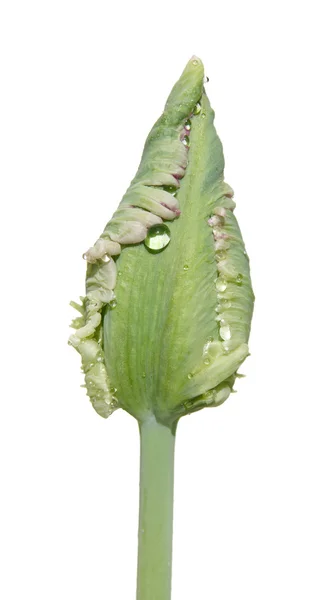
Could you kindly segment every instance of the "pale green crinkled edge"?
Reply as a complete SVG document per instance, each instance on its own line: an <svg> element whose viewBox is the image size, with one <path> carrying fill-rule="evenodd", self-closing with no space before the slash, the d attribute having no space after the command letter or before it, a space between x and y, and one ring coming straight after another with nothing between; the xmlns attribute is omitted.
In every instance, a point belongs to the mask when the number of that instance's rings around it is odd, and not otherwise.
<svg viewBox="0 0 324 600"><path fill-rule="evenodd" d="M246 342L249 336L254 300L249 269L249 261L238 225L233 213L236 205L233 199L234 192L230 186L223 181L219 181L213 196L215 207L212 214L208 220L208 224L212 229L218 276L215 281L216 295L215 319L219 325L219 339L215 340L211 339L206 343L203 352L203 364L197 367L197 371L190 374L190 379L182 391L181 406L186 412L190 413L208 406L218 406L224 402L233 391L233 387L237 376L237 370L249 354L249 349ZM205 391L207 381L211 386L209 390ZM242 268L242 273L238 268L239 264Z"/></svg>
<svg viewBox="0 0 324 600"><path fill-rule="evenodd" d="M121 253L123 245L143 243L150 227L166 220L173 220L180 215L179 205L175 194L185 173L188 161L190 127L187 119L194 117L193 112L202 93L203 85L203 66L199 59L193 57L169 96L163 115L154 126L145 145L142 160L137 174L122 200L117 210L94 245L83 256L88 263L86 281L86 296L81 298L82 304L71 303L81 314L71 325L76 331L70 336L69 342L81 355L87 393L96 411L103 417L107 417L120 406L114 395L115 391L109 380L105 366L101 335L102 310L106 305L113 307L116 301L114 291L117 278L117 271L114 259ZM194 89L192 73L189 72L193 65L196 69Z"/></svg>

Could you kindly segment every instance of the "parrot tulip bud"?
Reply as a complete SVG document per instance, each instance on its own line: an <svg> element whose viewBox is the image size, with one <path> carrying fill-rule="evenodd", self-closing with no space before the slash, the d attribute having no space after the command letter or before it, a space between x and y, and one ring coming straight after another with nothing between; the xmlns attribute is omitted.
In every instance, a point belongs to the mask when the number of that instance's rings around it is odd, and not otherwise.
<svg viewBox="0 0 324 600"><path fill-rule="evenodd" d="M203 86L204 74L202 62L193 56L171 92L162 115L147 138L138 172L97 242L83 255L88 263L85 295L80 306L73 304L82 315L72 323L76 330L69 340L81 355L88 394L97 412L105 418L119 406L142 422L152 414L161 423L170 424L186 414L202 408L222 404L232 390L237 370L248 354L248 342L254 299L250 280L249 261L234 213L233 191L224 181L224 162L222 146L213 124L214 115Z"/></svg>

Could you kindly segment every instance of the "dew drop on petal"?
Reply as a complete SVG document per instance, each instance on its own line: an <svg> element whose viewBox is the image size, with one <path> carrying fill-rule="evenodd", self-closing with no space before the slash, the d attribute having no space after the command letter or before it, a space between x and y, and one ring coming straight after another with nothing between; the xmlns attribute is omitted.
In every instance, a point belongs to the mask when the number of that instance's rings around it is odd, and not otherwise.
<svg viewBox="0 0 324 600"><path fill-rule="evenodd" d="M210 358L206 357L204 360L204 364L207 365L211 364L210 363Z"/></svg>
<svg viewBox="0 0 324 600"><path fill-rule="evenodd" d="M240 273L239 273L236 278L236 283L238 284L242 284L243 279L243 275Z"/></svg>
<svg viewBox="0 0 324 600"><path fill-rule="evenodd" d="M191 127L191 123L190 119L189 119L185 122L184 127L186 131L190 131Z"/></svg>
<svg viewBox="0 0 324 600"><path fill-rule="evenodd" d="M223 250L220 250L216 251L216 259L219 261L225 260L226 258L226 252Z"/></svg>
<svg viewBox="0 0 324 600"><path fill-rule="evenodd" d="M102 256L101 259L104 263L108 263L110 261L110 257L106 254Z"/></svg>
<svg viewBox="0 0 324 600"><path fill-rule="evenodd" d="M186 263L183 268L186 272L189 268L189 267Z"/></svg>
<svg viewBox="0 0 324 600"><path fill-rule="evenodd" d="M147 235L144 241L145 246L153 253L157 253L161 251L169 244L171 237L170 231L166 224L156 224L149 228Z"/></svg>
<svg viewBox="0 0 324 600"><path fill-rule="evenodd" d="M182 140L181 140L184 146L189 147L190 143L189 137L186 135L185 135Z"/></svg>
<svg viewBox="0 0 324 600"><path fill-rule="evenodd" d="M193 113L194 115L198 115L201 111L201 105L199 101L194 108Z"/></svg>
<svg viewBox="0 0 324 600"><path fill-rule="evenodd" d="M168 186L163 186L163 189L167 192L173 195L178 191L178 188L176 186L166 185Z"/></svg>
<svg viewBox="0 0 324 600"><path fill-rule="evenodd" d="M216 281L216 289L221 292L225 291L227 287L227 284L225 280L221 278L218 278Z"/></svg>
<svg viewBox="0 0 324 600"><path fill-rule="evenodd" d="M230 340L231 336L231 333L230 328L228 325L224 325L222 326L221 326L219 331L221 338L225 341L226 341Z"/></svg>

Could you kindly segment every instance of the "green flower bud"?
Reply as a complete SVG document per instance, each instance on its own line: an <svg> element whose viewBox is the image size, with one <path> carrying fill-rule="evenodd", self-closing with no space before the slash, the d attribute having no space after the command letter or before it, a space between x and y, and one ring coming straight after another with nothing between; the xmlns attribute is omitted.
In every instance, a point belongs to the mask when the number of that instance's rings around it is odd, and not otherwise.
<svg viewBox="0 0 324 600"><path fill-rule="evenodd" d="M182 416L208 406L217 406L226 400L233 388L237 370L249 353L248 343L254 298L250 281L249 262L238 224L234 215L233 191L224 181L224 162L222 146L213 124L214 115L203 86L204 72L202 62L194 56L189 62L168 98L164 111L147 138L138 172L97 242L83 256L87 260L86 293L81 305L72 304L82 315L72 323L76 330L69 340L81 355L87 391L93 406L105 418L120 406L142 422L154 416L157 421L170 426Z"/></svg>

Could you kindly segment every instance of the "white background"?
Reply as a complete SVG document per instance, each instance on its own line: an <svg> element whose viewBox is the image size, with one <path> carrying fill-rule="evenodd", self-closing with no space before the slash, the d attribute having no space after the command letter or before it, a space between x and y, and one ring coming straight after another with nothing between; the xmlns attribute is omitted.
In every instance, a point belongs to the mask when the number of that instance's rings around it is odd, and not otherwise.
<svg viewBox="0 0 324 600"><path fill-rule="evenodd" d="M219 409L205 410L179 422L176 461L173 600L275 600L299 599L324 600L323 457L323 206L323 34L320 1L174 2L6 1L1 4L1 297L1 504L1 595L4 600L105 600L127 600L135 597L139 445L136 421L120 410L106 422L92 410L81 384L79 357L66 343L73 311L67 304L82 294L85 266L80 254L97 238L136 171L146 134L162 110L168 92L193 53L203 58L210 81L207 90L216 113L216 124L226 152L226 180L235 188L238 217L250 256L256 300L250 356L243 368L248 377L237 382L237 392Z"/></svg>

